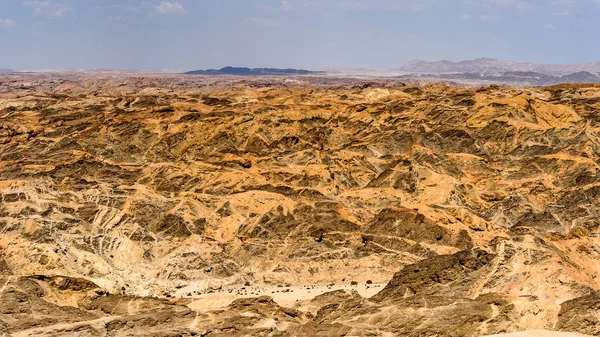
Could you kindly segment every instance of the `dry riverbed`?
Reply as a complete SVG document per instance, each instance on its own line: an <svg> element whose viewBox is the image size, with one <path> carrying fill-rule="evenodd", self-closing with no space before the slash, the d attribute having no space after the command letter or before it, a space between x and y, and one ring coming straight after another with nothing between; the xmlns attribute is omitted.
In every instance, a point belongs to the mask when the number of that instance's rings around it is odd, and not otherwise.
<svg viewBox="0 0 600 337"><path fill-rule="evenodd" d="M332 285L308 285L283 287L277 286L246 286L233 288L225 288L202 293L185 288L179 289L175 294L176 297L190 297L194 300L188 305L191 309L201 312L204 312L221 308L226 307L235 300L241 298L250 298L262 296L271 296L275 302L284 307L293 307L301 305L303 301L308 301L322 294L338 290L352 290L357 291L362 297L369 298L380 291L386 284L366 284L362 283L355 285L348 284Z"/></svg>

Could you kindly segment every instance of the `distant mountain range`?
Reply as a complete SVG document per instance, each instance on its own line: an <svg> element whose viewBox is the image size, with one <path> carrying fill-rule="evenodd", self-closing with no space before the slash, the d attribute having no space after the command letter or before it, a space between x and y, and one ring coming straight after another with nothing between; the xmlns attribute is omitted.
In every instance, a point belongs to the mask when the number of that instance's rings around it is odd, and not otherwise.
<svg viewBox="0 0 600 337"><path fill-rule="evenodd" d="M447 81L470 84L503 84L514 85L537 86L546 86L564 83L600 83L600 76L587 72L579 72L561 76L554 76L542 74L534 72L528 72L511 71L492 74L478 73L459 73L437 74L412 74L397 76L395 78L404 80L413 79L436 81Z"/></svg>
<svg viewBox="0 0 600 337"><path fill-rule="evenodd" d="M254 68L229 66L219 69L196 70L183 73L190 75L222 75L245 76L294 76L313 75L333 77L362 78L384 78L402 80L412 79L430 81L441 81L480 85L497 84L524 86L547 86L562 83L572 82L585 83L600 83L600 62L583 64L542 64L507 61L488 58L477 58L479 59L455 62L444 60L431 62L420 60L414 60L399 68L383 70L365 69L332 68L317 70L310 70L290 68L285 69L277 68ZM16 72L17 70L0 68L0 73ZM105 72L114 70L97 69L93 71Z"/></svg>
<svg viewBox="0 0 600 337"><path fill-rule="evenodd" d="M510 61L506 61L488 58L477 58L479 59L456 62L448 61L444 60L440 61L430 62L419 60L414 60L409 62L398 70L409 73L443 74L456 73L500 74L508 72L533 72L546 75L555 76L563 76L581 72L596 73L600 73L600 63L576 64L571 65L565 64L547 64L525 63Z"/></svg>
<svg viewBox="0 0 600 337"><path fill-rule="evenodd" d="M545 86L568 82L591 83L600 83L600 63L594 63L574 65L546 64L525 63L487 58L455 62L446 60L431 62L419 60L414 60L399 68L386 71L381 70L357 69L330 69L323 71L317 71L291 68L287 69L269 68L226 67L219 69L197 70L184 73L191 75L226 75L249 76L282 76L315 75L341 77L390 78L405 80L411 79L437 81L449 81L470 84L500 84L534 86Z"/></svg>
<svg viewBox="0 0 600 337"><path fill-rule="evenodd" d="M573 65L547 64L524 63L486 58L456 62L446 60L431 62L419 60L410 61L404 66L395 70L405 74L394 77L401 79L417 79L445 81L452 81L464 83L482 84L487 83L518 85L544 86L570 82L589 83L600 83L600 63L577 64Z"/></svg>
<svg viewBox="0 0 600 337"><path fill-rule="evenodd" d="M228 66L220 69L196 70L187 72L184 74L195 75L226 75L249 76L279 76L302 75L325 75L326 72L304 70L302 69L288 69L266 68L257 68L235 67Z"/></svg>

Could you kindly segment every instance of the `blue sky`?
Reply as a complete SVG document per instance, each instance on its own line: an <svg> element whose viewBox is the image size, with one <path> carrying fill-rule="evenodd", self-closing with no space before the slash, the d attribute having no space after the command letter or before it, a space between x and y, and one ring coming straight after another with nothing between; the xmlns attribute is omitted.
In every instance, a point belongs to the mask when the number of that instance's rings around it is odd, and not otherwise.
<svg viewBox="0 0 600 337"><path fill-rule="evenodd" d="M37 70L62 68L75 69L110 68L114 69L185 70L227 66L319 68L336 67L395 68L412 59L437 60L441 59L458 60L482 57L545 63L583 63L600 61L600 0L262 0L46 0L38 1L0 0L0 68Z"/></svg>

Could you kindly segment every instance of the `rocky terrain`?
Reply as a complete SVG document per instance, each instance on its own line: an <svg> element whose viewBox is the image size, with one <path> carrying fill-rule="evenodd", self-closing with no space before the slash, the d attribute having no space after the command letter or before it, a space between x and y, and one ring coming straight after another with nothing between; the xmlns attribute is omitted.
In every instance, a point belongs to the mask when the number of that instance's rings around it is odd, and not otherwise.
<svg viewBox="0 0 600 337"><path fill-rule="evenodd" d="M600 87L573 84L541 88L475 87L463 88L407 82L301 77L223 78L219 77L81 73L73 74L5 74L0 79L0 336L474 336L510 334L561 336L600 335L600 221L600 175Z"/></svg>

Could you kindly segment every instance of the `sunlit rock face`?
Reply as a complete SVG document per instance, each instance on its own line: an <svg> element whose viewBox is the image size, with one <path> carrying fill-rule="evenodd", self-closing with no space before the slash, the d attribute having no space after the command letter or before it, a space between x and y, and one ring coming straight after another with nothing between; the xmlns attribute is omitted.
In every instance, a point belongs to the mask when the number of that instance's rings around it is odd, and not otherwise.
<svg viewBox="0 0 600 337"><path fill-rule="evenodd" d="M19 336L175 336L480 336L538 329L600 335L600 298L598 294L600 182L598 176L600 87L567 84L549 88L455 87L446 85L306 77L248 78L87 74L7 75L0 78L0 334Z"/></svg>

